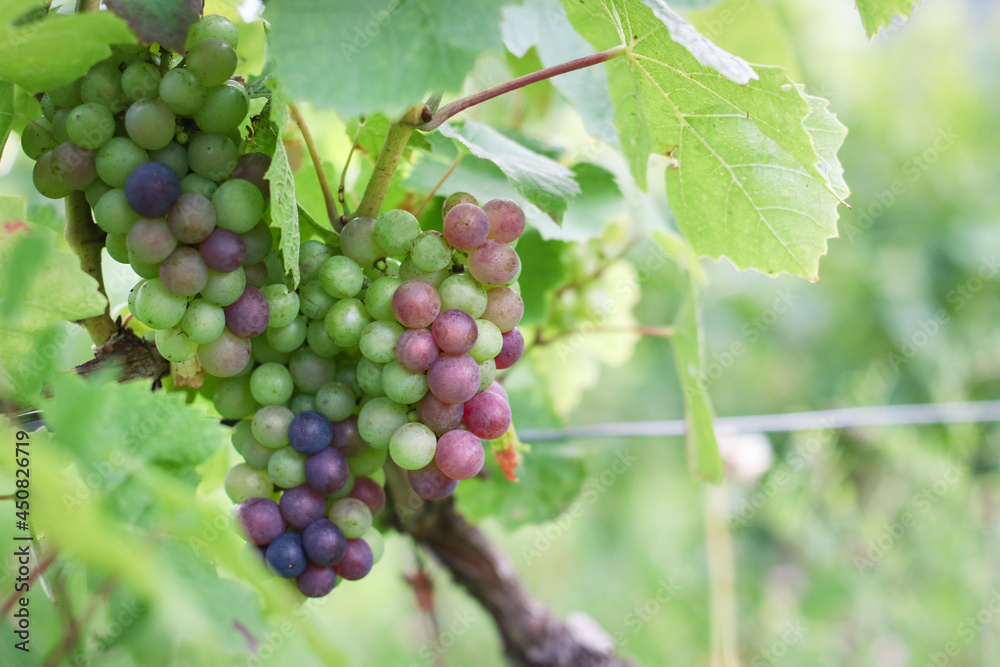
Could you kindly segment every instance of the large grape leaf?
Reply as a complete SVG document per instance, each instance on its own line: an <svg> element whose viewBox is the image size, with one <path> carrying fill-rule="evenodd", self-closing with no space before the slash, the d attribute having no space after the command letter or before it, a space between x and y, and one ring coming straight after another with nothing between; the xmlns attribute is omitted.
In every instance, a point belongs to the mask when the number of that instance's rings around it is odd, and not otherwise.
<svg viewBox="0 0 1000 667"><path fill-rule="evenodd" d="M561 221L569 200L581 192L569 169L554 160L531 150L491 128L471 121L459 124L444 123L439 129L442 134L459 142L477 157L492 161L503 171L516 191L556 221Z"/></svg>
<svg viewBox="0 0 1000 667"><path fill-rule="evenodd" d="M279 247L289 287L293 289L298 286L300 278L299 258L300 238L298 208L296 201L294 175L288 161L288 156L283 142L277 139L271 164L265 176L270 182L270 211L272 226L280 230ZM276 129L277 136L280 137L289 120L289 111L286 104L280 103L271 107L270 118Z"/></svg>
<svg viewBox="0 0 1000 667"><path fill-rule="evenodd" d="M889 25L893 18L897 15L907 18L919 0L856 0L855 4L861 17L867 36L872 39L880 28Z"/></svg>
<svg viewBox="0 0 1000 667"><path fill-rule="evenodd" d="M683 233L697 252L717 258L725 254L741 269L753 268L774 276L783 271L815 280L820 256L825 253L827 239L836 235L837 204L847 193L842 181L830 183L831 174L841 171L835 153L839 144L828 131L839 124L814 98L807 98L781 68L760 66L753 68L759 78L742 86L701 63L681 44L673 40L664 22L639 0L583 0L565 3L573 25L599 50L625 43L627 54L608 63L611 92L623 148L637 182L645 188L649 154L667 155L673 166L667 170L667 196ZM823 151L818 151L815 123L824 126Z"/></svg>
<svg viewBox="0 0 1000 667"><path fill-rule="evenodd" d="M127 21L134 32L146 43L158 43L181 53L186 53L185 42L191 26L199 20L204 6L204 0L107 0L106 4L111 11Z"/></svg>
<svg viewBox="0 0 1000 667"><path fill-rule="evenodd" d="M64 85L85 74L92 65L111 55L110 45L117 43L133 43L137 40L125 21L109 12L101 12L73 15L53 14L45 18L16 25L17 20L40 4L37 0L7 0L0 4L0 79L17 84L32 93Z"/></svg>
<svg viewBox="0 0 1000 667"><path fill-rule="evenodd" d="M419 102L429 92L459 89L481 53L501 50L500 25L502 3L495 0L385 0L369 3L352 0L270 0L263 16L271 23L269 42L284 90L296 100L309 101L323 108L331 108L349 117L381 111L394 115Z"/></svg>

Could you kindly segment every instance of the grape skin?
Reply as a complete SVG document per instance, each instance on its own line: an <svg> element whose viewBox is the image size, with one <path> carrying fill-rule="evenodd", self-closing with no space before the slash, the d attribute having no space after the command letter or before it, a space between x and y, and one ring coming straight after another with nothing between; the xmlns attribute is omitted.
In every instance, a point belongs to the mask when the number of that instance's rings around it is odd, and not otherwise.
<svg viewBox="0 0 1000 667"><path fill-rule="evenodd" d="M443 403L463 403L473 397L477 392L480 382L480 371L478 365L469 354L454 355L442 354L427 373L427 381L430 392Z"/></svg>
<svg viewBox="0 0 1000 667"><path fill-rule="evenodd" d="M421 280L411 280L404 283L397 288L392 298L392 310L395 317L400 323L409 328L423 328L431 325L440 311L440 298L436 289L428 282Z"/></svg>
<svg viewBox="0 0 1000 667"><path fill-rule="evenodd" d="M453 430L446 433L439 438L435 458L435 462L441 473L448 478L455 480L464 480L475 476L483 466L485 462L485 452L481 442L473 433L461 430Z"/></svg>

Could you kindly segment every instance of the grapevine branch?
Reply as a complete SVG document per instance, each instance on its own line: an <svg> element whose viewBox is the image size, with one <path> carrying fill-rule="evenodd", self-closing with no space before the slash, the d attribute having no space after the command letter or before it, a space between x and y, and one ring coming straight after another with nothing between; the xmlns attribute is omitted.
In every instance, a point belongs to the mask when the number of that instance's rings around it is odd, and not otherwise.
<svg viewBox="0 0 1000 667"><path fill-rule="evenodd" d="M304 141L317 174L317 178L322 192L328 216L331 225L335 230L340 217L336 205L336 199L330 188L315 141L302 114L296 105L290 104L289 109L293 119Z"/></svg>
<svg viewBox="0 0 1000 667"><path fill-rule="evenodd" d="M66 238L69 245L80 260L81 269L96 280L98 284L98 291L107 298L103 280L101 251L104 246L104 233L94 222L84 192L74 191L66 199ZM78 321L88 332L94 344L100 346L107 342L118 330L118 326L110 317L109 305L106 305L102 314Z"/></svg>
<svg viewBox="0 0 1000 667"><path fill-rule="evenodd" d="M404 115L402 119L391 124L376 162L373 173L355 215L359 217L377 217L401 157L414 128L416 121L420 119L421 108L415 107Z"/></svg>
<svg viewBox="0 0 1000 667"><path fill-rule="evenodd" d="M386 469L388 504L392 519L399 530L409 533L443 564L457 583L464 587L493 618L501 636L507 660L518 667L632 667L630 663L598 648L602 643L599 638L585 636L569 627L529 593L520 579L510 558L491 543L481 531L464 519L451 501L425 502L413 492L403 471L389 462Z"/></svg>

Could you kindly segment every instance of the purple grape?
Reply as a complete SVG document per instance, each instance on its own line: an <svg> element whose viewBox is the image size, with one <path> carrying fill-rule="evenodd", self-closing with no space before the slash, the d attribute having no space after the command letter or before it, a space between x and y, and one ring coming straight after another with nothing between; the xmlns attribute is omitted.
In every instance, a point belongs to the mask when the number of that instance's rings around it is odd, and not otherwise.
<svg viewBox="0 0 1000 667"><path fill-rule="evenodd" d="M133 209L143 217L158 218L166 215L178 199L180 194L180 182L176 174L168 165L158 162L147 162L134 169L128 177L125 184L126 200Z"/></svg>
<svg viewBox="0 0 1000 667"><path fill-rule="evenodd" d="M285 531L285 525L278 504L269 498L259 497L253 497L243 502L235 508L239 524L247 538L254 544L262 546L270 543Z"/></svg>
<svg viewBox="0 0 1000 667"><path fill-rule="evenodd" d="M443 232L446 239L454 248L461 250L472 250L486 241L490 228L490 221L482 208L470 203L460 203L451 208L445 216L443 223Z"/></svg>
<svg viewBox="0 0 1000 667"><path fill-rule="evenodd" d="M222 273L228 273L234 271L243 264L246 254L246 243L238 234L228 230L216 228L199 244L199 250L207 266L213 270Z"/></svg>
<svg viewBox="0 0 1000 667"><path fill-rule="evenodd" d="M510 426L512 417L510 407L505 398L497 393L489 391L485 391L469 399L465 404L463 420L471 433L480 438L489 440L497 438L504 434Z"/></svg>
<svg viewBox="0 0 1000 667"><path fill-rule="evenodd" d="M215 209L210 200L198 193L189 192L180 195L178 199L168 213L167 218L170 229L176 238L184 243L199 243L209 236L216 227L216 214Z"/></svg>
<svg viewBox="0 0 1000 667"><path fill-rule="evenodd" d="M237 160L236 167L228 179L243 179L251 182L260 190L265 199L269 197L269 181L265 177L271 163L271 158L264 153L256 152L252 152L241 155Z"/></svg>
<svg viewBox="0 0 1000 667"><path fill-rule="evenodd" d="M429 500L438 500L450 496L458 486L458 481L448 477L441 471L436 463L433 461L421 469L408 471L408 477L413 490L422 498Z"/></svg>
<svg viewBox="0 0 1000 667"><path fill-rule="evenodd" d="M524 352L524 339L519 329L515 327L509 331L502 334L503 342L501 350L495 359L496 368L499 370L508 368L518 361Z"/></svg>
<svg viewBox="0 0 1000 667"><path fill-rule="evenodd" d="M501 332L506 332L518 325L523 316L524 310L524 303L522 297L515 291L509 287L502 286L493 288L487 291L487 303L486 308L482 315L483 319L489 320L499 328Z"/></svg>
<svg viewBox="0 0 1000 667"><path fill-rule="evenodd" d="M316 490L327 495L335 494L343 488L349 480L350 474L346 458L342 452L332 447L327 447L308 457L305 462L305 475L307 483Z"/></svg>
<svg viewBox="0 0 1000 667"><path fill-rule="evenodd" d="M503 388L501 384L495 380L494 380L488 388L484 391L495 393L499 395L504 398L504 400L509 402L509 398L507 392Z"/></svg>
<svg viewBox="0 0 1000 667"><path fill-rule="evenodd" d="M431 393L427 393L415 406L420 421L430 428L439 436L460 426L464 413L464 403L447 404L440 401Z"/></svg>
<svg viewBox="0 0 1000 667"><path fill-rule="evenodd" d="M339 527L327 518L320 518L310 524L303 532L302 539L305 553L308 559L317 565L326 566L334 565L344 558L347 548L347 540Z"/></svg>
<svg viewBox="0 0 1000 667"><path fill-rule="evenodd" d="M337 574L343 579L352 581L359 580L369 573L373 565L373 555L370 547L365 540L359 538L347 540L347 546L345 555L334 567Z"/></svg>
<svg viewBox="0 0 1000 667"><path fill-rule="evenodd" d="M435 453L435 462L441 473L449 479L458 480L468 479L476 475L481 469L485 462L485 451L480 439L468 431L460 430L452 430L440 437Z"/></svg>
<svg viewBox="0 0 1000 667"><path fill-rule="evenodd" d="M227 328L235 334L247 338L258 336L266 330L269 319L269 305L266 298L259 289L248 285L236 302L224 307ZM226 230L218 230L214 233Z"/></svg>
<svg viewBox="0 0 1000 667"><path fill-rule="evenodd" d="M417 329L430 326L440 311L440 297L437 291L431 283L421 280L408 280L398 287L392 297L392 311L397 320L406 327Z"/></svg>
<svg viewBox="0 0 1000 667"><path fill-rule="evenodd" d="M246 283L259 289L269 284L268 268L263 261L245 266L244 269L246 279Z"/></svg>
<svg viewBox="0 0 1000 667"><path fill-rule="evenodd" d="M431 327L432 337L437 346L446 354L459 354L466 353L474 347L478 337L478 329L474 319L466 312L456 309L450 309L441 312L434 321Z"/></svg>
<svg viewBox="0 0 1000 667"><path fill-rule="evenodd" d="M194 248L183 246L175 250L162 263L159 268L159 276L164 286L170 292L179 296L192 296L199 293L205 286L208 280L208 270L199 252Z"/></svg>
<svg viewBox="0 0 1000 667"><path fill-rule="evenodd" d="M126 235L126 244L130 258L138 262L155 265L165 260L174 250L177 246L177 240L171 232L166 222L162 220L140 219L133 224Z"/></svg>
<svg viewBox="0 0 1000 667"><path fill-rule="evenodd" d="M369 477L362 476L355 478L354 485L348 497L360 500L368 506L373 516L377 515L384 510L386 503L386 494L384 488L376 481Z"/></svg>
<svg viewBox="0 0 1000 667"><path fill-rule="evenodd" d="M270 543L265 554L265 559L269 569L277 575L286 578L295 578L305 570L307 562L303 547L300 533L293 531L287 531Z"/></svg>
<svg viewBox="0 0 1000 667"><path fill-rule="evenodd" d="M463 403L471 398L477 393L480 381L480 370L475 360L469 354L454 355L442 354L427 373L428 387L431 393L443 403Z"/></svg>
<svg viewBox="0 0 1000 667"><path fill-rule="evenodd" d="M431 331L427 329L407 329L397 340L395 350L396 358L404 368L412 372L420 372L428 370L438 358L439 350L434 341Z"/></svg>
<svg viewBox="0 0 1000 667"><path fill-rule="evenodd" d="M221 336L210 343L199 346L196 356L199 362L206 372L217 377L231 377L241 372L250 361L251 351L251 345L249 340L238 336L228 330L224 330Z"/></svg>
<svg viewBox="0 0 1000 667"><path fill-rule="evenodd" d="M278 503L282 518L292 529L303 530L313 522L323 517L326 510L326 503L325 496L308 485L300 485L283 492Z"/></svg>
<svg viewBox="0 0 1000 667"><path fill-rule="evenodd" d="M486 241L469 254L468 262L469 272L480 283L484 285L503 285L516 279L520 271L520 260L515 250L505 243L490 239Z"/></svg>
<svg viewBox="0 0 1000 667"><path fill-rule="evenodd" d="M295 415L289 427L288 436L291 447L301 453L309 455L317 453L327 448L333 436L333 428L329 419L322 414L314 410L307 410Z"/></svg>
<svg viewBox="0 0 1000 667"><path fill-rule="evenodd" d="M361 437L358 430L358 416L352 415L346 419L333 424L333 436L331 441L331 445L338 450L346 457L355 456L362 453L367 450L368 445Z"/></svg>
<svg viewBox="0 0 1000 667"><path fill-rule="evenodd" d="M498 198L486 202L482 207L489 220L489 231L488 238L506 243L510 243L517 239L523 232L525 227L525 215L516 202L505 198Z"/></svg>
<svg viewBox="0 0 1000 667"><path fill-rule="evenodd" d="M296 579L296 583L299 590L304 596L312 598L320 598L329 594L336 587L338 580L334 568L321 566L308 562L305 569Z"/></svg>
<svg viewBox="0 0 1000 667"><path fill-rule="evenodd" d="M52 175L60 184L66 188L74 190L84 190L97 180L96 161L96 152L84 149L68 141L61 144L52 151L51 163Z"/></svg>

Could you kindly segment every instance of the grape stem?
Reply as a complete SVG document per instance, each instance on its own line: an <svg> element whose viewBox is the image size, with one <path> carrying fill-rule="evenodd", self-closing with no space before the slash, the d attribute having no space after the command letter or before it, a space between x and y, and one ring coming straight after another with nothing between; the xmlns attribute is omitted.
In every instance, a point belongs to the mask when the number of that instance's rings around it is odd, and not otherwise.
<svg viewBox="0 0 1000 667"><path fill-rule="evenodd" d="M339 231L349 219L349 212L346 200L346 180L349 167L354 154L358 147L358 143L360 139L361 133L364 128L367 120L363 117L358 120L358 127L355 133L350 150L346 159L341 173L338 191L338 199L344 212L344 215L339 226L334 228Z"/></svg>
<svg viewBox="0 0 1000 667"><path fill-rule="evenodd" d="M414 212L414 216L419 218L422 211L459 165L465 154L464 152L460 152L449 168L438 182L417 208Z"/></svg>
<svg viewBox="0 0 1000 667"><path fill-rule="evenodd" d="M290 112L307 148L315 169L324 200L331 227L337 230L340 217L336 204L336 200L330 188L314 138L301 112L295 104L289 104Z"/></svg>
<svg viewBox="0 0 1000 667"><path fill-rule="evenodd" d="M52 565L59 553L54 551L44 559L37 563L36 567L29 575L27 583L30 586ZM21 597L21 593L15 591L5 599L0 608L0 615L6 617L13 608L18 598Z"/></svg>
<svg viewBox="0 0 1000 667"><path fill-rule="evenodd" d="M452 102L432 112L428 120L425 115L420 116L425 122L415 128L425 132L432 131L452 117L469 108L504 94L553 77L609 61L626 53L626 46L620 45L607 50L546 68L514 79L499 85Z"/></svg>
<svg viewBox="0 0 1000 667"><path fill-rule="evenodd" d="M94 223L88 203L82 191L74 191L66 199L66 239L70 247L79 259L81 269L97 281L97 289L107 300L107 294L103 283L102 262L102 251L106 234ZM110 318L109 303L102 314L78 321L88 332L94 344L100 346L107 342L112 335L118 331L118 325Z"/></svg>
<svg viewBox="0 0 1000 667"><path fill-rule="evenodd" d="M101 0L77 0L76 11L77 13L92 12L96 12L100 10Z"/></svg>
<svg viewBox="0 0 1000 667"><path fill-rule="evenodd" d="M357 217L365 217L374 218L378 215L397 167L410 137L421 116L422 107L414 107L405 114L401 120L391 123L375 165L374 170L355 215Z"/></svg>

